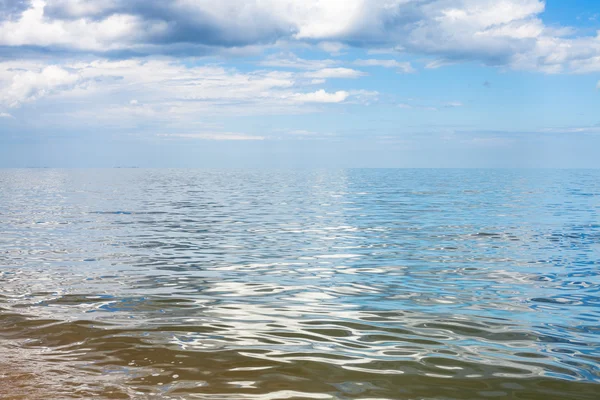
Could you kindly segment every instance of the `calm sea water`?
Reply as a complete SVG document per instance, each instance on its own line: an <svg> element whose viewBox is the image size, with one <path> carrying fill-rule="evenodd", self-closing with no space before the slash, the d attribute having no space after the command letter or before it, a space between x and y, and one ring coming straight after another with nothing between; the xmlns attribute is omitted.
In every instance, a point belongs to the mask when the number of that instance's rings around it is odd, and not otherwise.
<svg viewBox="0 0 600 400"><path fill-rule="evenodd" d="M197 399L594 399L600 399L600 171L418 170L230 171L113 169L109 170L0 170L0 398Z"/></svg>

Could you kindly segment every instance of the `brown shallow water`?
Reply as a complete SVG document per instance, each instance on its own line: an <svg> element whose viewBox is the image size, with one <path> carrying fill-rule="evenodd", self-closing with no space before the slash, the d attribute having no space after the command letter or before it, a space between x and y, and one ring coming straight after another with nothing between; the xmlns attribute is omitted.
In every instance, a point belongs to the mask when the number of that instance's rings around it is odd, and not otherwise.
<svg viewBox="0 0 600 400"><path fill-rule="evenodd" d="M347 170L337 171L51 170L3 170L0 175L0 399L478 399L598 399L600 391L600 270L600 171L525 171Z"/></svg>

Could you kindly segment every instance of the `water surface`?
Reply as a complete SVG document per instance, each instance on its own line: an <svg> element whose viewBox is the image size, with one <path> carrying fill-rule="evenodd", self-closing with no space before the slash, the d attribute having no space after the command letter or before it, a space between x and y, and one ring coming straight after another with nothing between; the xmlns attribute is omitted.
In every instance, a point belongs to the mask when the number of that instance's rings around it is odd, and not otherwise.
<svg viewBox="0 0 600 400"><path fill-rule="evenodd" d="M117 169L113 170L0 170L0 398L15 399L376 399L600 399L600 171L434 170L229 171Z"/></svg>

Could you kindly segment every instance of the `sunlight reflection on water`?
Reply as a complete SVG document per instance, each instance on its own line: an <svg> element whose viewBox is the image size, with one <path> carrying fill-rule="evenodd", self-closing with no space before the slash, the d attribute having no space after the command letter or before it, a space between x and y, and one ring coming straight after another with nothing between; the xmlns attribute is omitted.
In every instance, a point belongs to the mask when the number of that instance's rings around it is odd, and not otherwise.
<svg viewBox="0 0 600 400"><path fill-rule="evenodd" d="M25 393L30 397L82 398L265 399L303 398L360 399L472 399L500 397L531 399L596 399L600 387L599 276L600 252L600 171L384 170L296 171L119 170L0 170L0 350L0 397Z"/></svg>

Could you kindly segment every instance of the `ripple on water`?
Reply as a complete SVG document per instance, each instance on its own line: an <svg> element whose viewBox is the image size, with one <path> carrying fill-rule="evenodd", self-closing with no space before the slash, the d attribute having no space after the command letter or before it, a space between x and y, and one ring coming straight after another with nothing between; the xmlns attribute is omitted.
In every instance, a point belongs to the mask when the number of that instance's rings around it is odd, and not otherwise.
<svg viewBox="0 0 600 400"><path fill-rule="evenodd" d="M137 170L112 171L18 170L0 172L0 398L297 399L479 399L483 398L562 399L596 399L600 388L599 274L600 202L600 173L592 171L429 171L425 170L245 171Z"/></svg>

